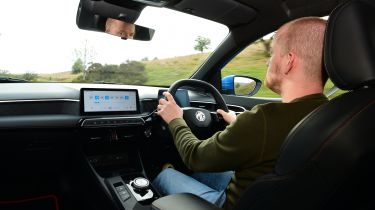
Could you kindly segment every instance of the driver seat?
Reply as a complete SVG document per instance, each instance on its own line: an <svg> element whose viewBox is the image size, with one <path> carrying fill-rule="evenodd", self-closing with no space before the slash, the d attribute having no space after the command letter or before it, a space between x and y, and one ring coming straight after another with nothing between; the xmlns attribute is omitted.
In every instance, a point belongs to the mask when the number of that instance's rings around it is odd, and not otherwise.
<svg viewBox="0 0 375 210"><path fill-rule="evenodd" d="M368 0L356 0L344 3L333 11L329 18L325 36L324 53L324 61L328 74L335 85L341 89L349 91L315 110L301 121L289 134L282 147L281 152L273 173L265 176L261 177L250 186L236 204L235 210L249 209L253 210L266 209L358 209L375 209L375 57L375 2Z"/></svg>

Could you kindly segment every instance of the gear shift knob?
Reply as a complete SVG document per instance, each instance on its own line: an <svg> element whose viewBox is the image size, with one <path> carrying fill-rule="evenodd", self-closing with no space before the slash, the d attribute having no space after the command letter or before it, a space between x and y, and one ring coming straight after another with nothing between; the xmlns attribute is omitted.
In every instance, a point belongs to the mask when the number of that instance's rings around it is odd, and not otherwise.
<svg viewBox="0 0 375 210"><path fill-rule="evenodd" d="M142 177L137 177L139 178L135 178L131 184L134 189L138 191L142 191L147 189L149 188L149 184L150 184L148 180L147 179Z"/></svg>

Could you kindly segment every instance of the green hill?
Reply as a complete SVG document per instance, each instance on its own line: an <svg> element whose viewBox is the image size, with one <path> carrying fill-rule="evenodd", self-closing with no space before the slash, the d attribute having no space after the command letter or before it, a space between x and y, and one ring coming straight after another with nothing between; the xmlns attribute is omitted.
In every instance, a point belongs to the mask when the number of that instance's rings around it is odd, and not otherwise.
<svg viewBox="0 0 375 210"><path fill-rule="evenodd" d="M199 65L208 57L209 53L197 54L166 59L149 61L145 62L146 66L146 72L150 79L145 83L148 85L163 85L168 86L178 79L187 78L192 75ZM222 71L222 76L232 75L232 74L236 75L251 76L259 79L263 81L264 80L267 67L266 65L268 58L265 54L261 45L257 44L258 45L251 45L235 57ZM263 86L257 96L268 97L277 97L279 96Z"/></svg>
<svg viewBox="0 0 375 210"><path fill-rule="evenodd" d="M158 59L147 61L142 61L145 66L145 72L148 79L145 85L168 86L178 79L182 79L190 77L209 55L209 53L199 53L197 54L164 59ZM251 76L259 79L263 81L266 73L268 57L265 54L261 44L255 44L246 48L229 63L225 67L222 71L222 76L233 75ZM38 81L44 82L48 81L59 82L71 82L81 75L79 74L73 75L69 71L50 74L39 74ZM264 81L260 91L255 95L259 97L280 97L264 86ZM334 85L329 81L326 86L326 90ZM342 94L342 91L340 91L334 95Z"/></svg>
<svg viewBox="0 0 375 210"><path fill-rule="evenodd" d="M149 79L146 83L146 85L155 85L168 86L174 82L179 79L188 78L192 75L203 61L208 57L209 53L200 53L196 54L171 58L157 60L147 61L144 62L146 66L146 73Z"/></svg>

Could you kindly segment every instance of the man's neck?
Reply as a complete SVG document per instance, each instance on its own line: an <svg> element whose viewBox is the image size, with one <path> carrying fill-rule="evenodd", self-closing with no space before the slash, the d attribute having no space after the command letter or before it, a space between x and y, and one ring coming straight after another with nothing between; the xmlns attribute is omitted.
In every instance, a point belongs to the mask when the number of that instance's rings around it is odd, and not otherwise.
<svg viewBox="0 0 375 210"><path fill-rule="evenodd" d="M323 90L321 86L317 84L311 83L313 84L308 84L304 83L303 87L301 84L303 83L295 84L297 83L288 83L290 84L285 84L285 86L283 87L281 92L282 102L287 103L294 100L295 99L303 97L309 95L321 93L323 92Z"/></svg>

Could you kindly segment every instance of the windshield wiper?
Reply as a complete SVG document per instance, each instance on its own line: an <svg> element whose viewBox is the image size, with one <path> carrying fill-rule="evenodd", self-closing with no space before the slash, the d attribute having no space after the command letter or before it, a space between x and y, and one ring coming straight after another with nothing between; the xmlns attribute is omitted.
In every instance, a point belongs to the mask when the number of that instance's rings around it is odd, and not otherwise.
<svg viewBox="0 0 375 210"><path fill-rule="evenodd" d="M29 81L21 79L20 79L8 77L0 77L0 83L25 83Z"/></svg>

